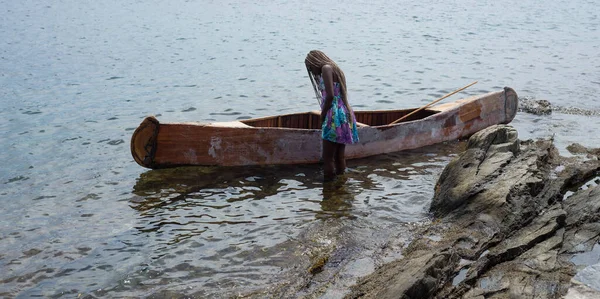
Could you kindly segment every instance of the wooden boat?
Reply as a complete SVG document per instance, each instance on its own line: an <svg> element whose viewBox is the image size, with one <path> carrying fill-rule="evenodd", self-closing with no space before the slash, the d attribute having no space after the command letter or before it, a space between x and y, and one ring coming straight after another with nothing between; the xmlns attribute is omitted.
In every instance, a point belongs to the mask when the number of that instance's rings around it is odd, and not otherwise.
<svg viewBox="0 0 600 299"><path fill-rule="evenodd" d="M189 165L213 165L228 166L319 163L321 156L321 133L319 121L319 111L315 111L226 122L200 123L160 123L156 118L151 116L144 119L131 138L131 151L134 159L139 165L149 168L159 168ZM360 142L346 147L346 159L358 158L416 148L456 139L467 137L489 126L512 121L517 112L518 98L516 92L510 88L506 87L502 90L433 106L422 110L414 109L375 111L355 111ZM390 124L396 120L416 111L400 123Z"/></svg>

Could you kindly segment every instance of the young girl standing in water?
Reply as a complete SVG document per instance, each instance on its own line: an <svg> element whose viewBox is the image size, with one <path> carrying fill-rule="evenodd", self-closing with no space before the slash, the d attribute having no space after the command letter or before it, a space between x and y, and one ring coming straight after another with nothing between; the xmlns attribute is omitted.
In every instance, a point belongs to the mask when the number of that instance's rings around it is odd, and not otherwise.
<svg viewBox="0 0 600 299"><path fill-rule="evenodd" d="M344 74L337 64L322 52L318 50L312 50L307 55L305 61L308 73L316 95L321 105L322 140L323 138L322 151L322 156L324 164L324 180L328 181L333 179L335 175L344 173L346 167L345 156L345 145L359 142L358 139L356 120L352 109L348 102L346 82Z"/></svg>

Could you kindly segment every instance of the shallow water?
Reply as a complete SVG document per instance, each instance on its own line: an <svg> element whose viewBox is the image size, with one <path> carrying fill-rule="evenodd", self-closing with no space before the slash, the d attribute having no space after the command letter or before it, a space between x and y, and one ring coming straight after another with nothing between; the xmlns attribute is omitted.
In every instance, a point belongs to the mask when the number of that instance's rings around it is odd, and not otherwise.
<svg viewBox="0 0 600 299"><path fill-rule="evenodd" d="M33 227L30 231L9 230L8 240L22 242L23 250L7 250L2 258L13 275L5 277L5 286L22 289L23 296L90 293L97 296L135 296L167 290L181 294L193 294L205 296L262 288L278 283L274 278L289 271L291 277L298 275L289 268L308 270L315 259L338 255L342 265L332 270L337 273L355 265L357 260L362 263L358 269L350 271L340 283L346 285L370 269L397 256L392 249L399 250L408 242L412 226L428 222L426 211L436 177L462 143L451 143L412 152L378 156L372 159L351 161L349 173L337 182L322 184L319 166L254 167L239 169L208 167L175 168L142 173L133 186L132 194L124 194L108 207L88 212L86 206L102 200L101 195L92 195L75 200L75 215L68 217L60 216L57 207L44 207L45 212L36 219L28 217L20 223L24 227ZM38 202L49 201L45 197Z"/></svg>
<svg viewBox="0 0 600 299"><path fill-rule="evenodd" d="M3 41L0 51L0 140L1 144L0 197L2 208L0 239L0 295L7 297L71 297L87 293L97 297L140 296L172 292L210 296L249 292L275 286L302 296L289 281L309 281L309 289L326 297L338 297L354 279L395 256L411 238L412 226L428 223L427 210L435 182L444 165L462 148L459 142L409 152L350 162L351 170L343 187L321 185L319 166L248 168L182 168L149 172L135 164L128 150L131 133L144 117L153 113L161 121L221 121L316 109L317 105L303 66L304 54L315 47L323 50L338 62L347 75L351 102L356 110L418 107L477 79L478 83L459 95L464 96L512 87L522 96L545 99L557 105L600 111L597 95L600 90L600 22L594 1L558 1L541 4L531 1L470 1L458 3L418 2L351 1L342 5L335 1L293 3L285 1L105 1L95 3L61 0L50 3L0 0L0 35ZM572 142L600 148L600 117L560 114L541 116L519 113L513 123L522 139L553 136L561 151ZM330 260L315 277L296 277L323 256Z"/></svg>

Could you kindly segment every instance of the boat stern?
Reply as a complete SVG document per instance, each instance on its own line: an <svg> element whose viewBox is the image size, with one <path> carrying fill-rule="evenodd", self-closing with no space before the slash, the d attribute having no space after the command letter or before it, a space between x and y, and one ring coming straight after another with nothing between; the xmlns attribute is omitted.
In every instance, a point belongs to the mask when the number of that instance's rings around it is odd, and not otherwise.
<svg viewBox="0 0 600 299"><path fill-rule="evenodd" d="M507 124L511 122L514 118L515 117L518 110L518 96L515 90L509 87L504 87L504 100L505 116L505 120L502 124Z"/></svg>
<svg viewBox="0 0 600 299"><path fill-rule="evenodd" d="M135 161L141 166L149 168L154 168L154 158L156 151L157 139L160 123L153 115L145 118L132 135L130 147L131 147L131 153Z"/></svg>

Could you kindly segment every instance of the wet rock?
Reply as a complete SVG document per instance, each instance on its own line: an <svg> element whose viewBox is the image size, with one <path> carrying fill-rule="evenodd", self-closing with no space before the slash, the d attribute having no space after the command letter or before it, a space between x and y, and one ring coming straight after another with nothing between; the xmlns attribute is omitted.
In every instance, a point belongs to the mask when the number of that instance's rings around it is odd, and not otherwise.
<svg viewBox="0 0 600 299"><path fill-rule="evenodd" d="M588 149L582 145L578 143L575 143L568 146L567 145L567 149L570 153L575 154L583 154L588 153Z"/></svg>
<svg viewBox="0 0 600 299"><path fill-rule="evenodd" d="M594 156L599 157L600 155L600 149L598 148L593 149L589 148L586 147L578 143L574 143L568 146L567 145L567 150L572 154L583 154L588 155L588 157Z"/></svg>
<svg viewBox="0 0 600 299"><path fill-rule="evenodd" d="M515 129L509 126L501 125L488 128L472 136L465 151L446 166L437 183L431 211L438 219L422 232L423 236L433 235L441 236L435 240L425 237L414 240L407 248L403 259L387 264L359 282L348 297L353 298L560 298L571 292L594 292L600 296L600 291L593 288L582 290L570 290L574 285L572 281L579 268L571 261L575 255L590 251L600 240L600 186L588 184L581 188L587 181L596 177L600 168L599 160L583 160L578 157L562 158L551 140L519 141Z"/></svg>
<svg viewBox="0 0 600 299"><path fill-rule="evenodd" d="M546 100L529 98L530 97L523 97L519 99L519 111L533 114L538 115L548 115L552 113L552 106L550 102Z"/></svg>
<svg viewBox="0 0 600 299"><path fill-rule="evenodd" d="M542 99L536 99L532 97L526 97L518 98L519 104L518 111L532 114L537 115L549 115L554 112L566 114L589 116L596 116L600 115L600 111L578 108L579 107L552 105L549 101Z"/></svg>
<svg viewBox="0 0 600 299"><path fill-rule="evenodd" d="M556 106L555 108L554 106L554 111L566 114L580 115L587 116L596 116L600 115L600 111L584 109L576 107L566 107Z"/></svg>

